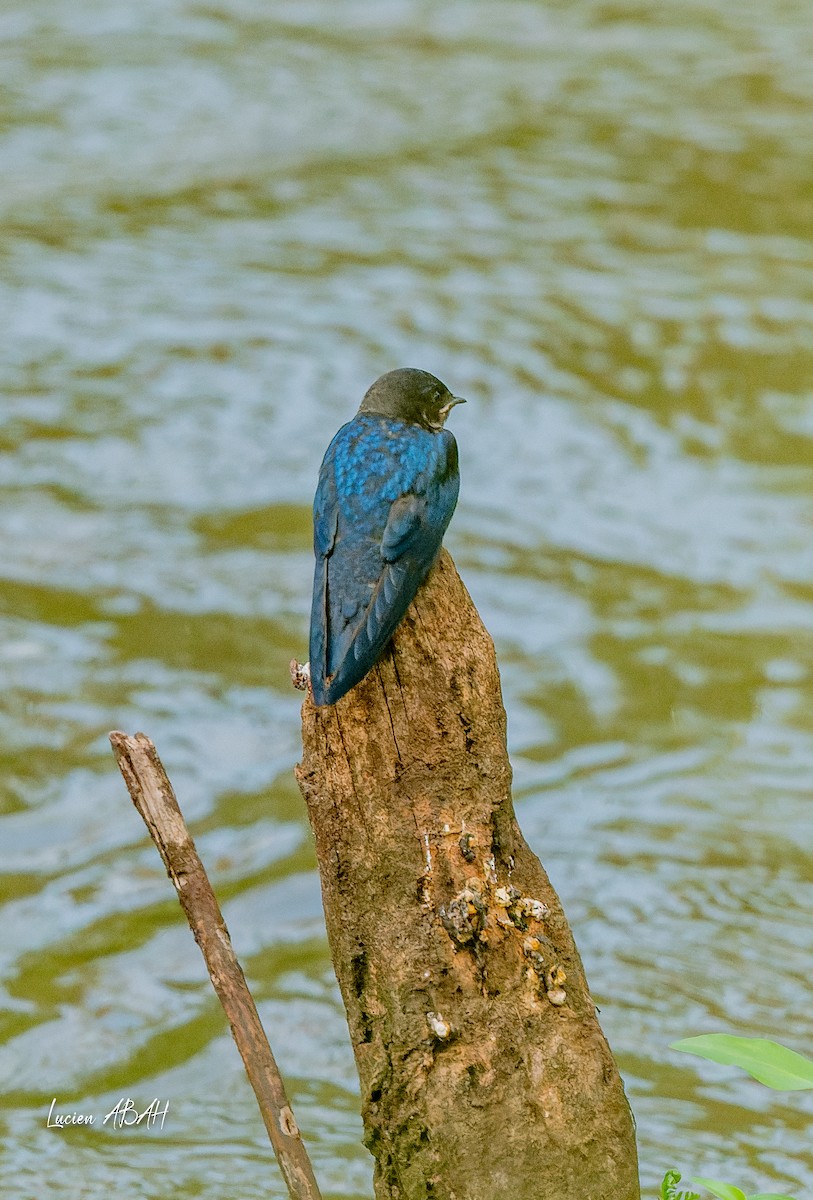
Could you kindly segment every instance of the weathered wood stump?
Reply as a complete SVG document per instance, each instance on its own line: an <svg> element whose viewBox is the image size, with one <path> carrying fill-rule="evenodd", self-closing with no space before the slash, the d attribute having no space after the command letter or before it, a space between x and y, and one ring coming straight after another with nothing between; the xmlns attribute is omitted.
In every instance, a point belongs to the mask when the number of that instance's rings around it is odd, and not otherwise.
<svg viewBox="0 0 813 1200"><path fill-rule="evenodd" d="M361 1083L365 1141L374 1157L377 1200L639 1200L634 1127L617 1068L599 1026L573 937L547 875L520 832L513 810L504 711L493 644L447 553L443 552L379 665L335 707L317 709L308 697L303 706L303 762L296 770L314 831L330 947L346 1010Z"/></svg>

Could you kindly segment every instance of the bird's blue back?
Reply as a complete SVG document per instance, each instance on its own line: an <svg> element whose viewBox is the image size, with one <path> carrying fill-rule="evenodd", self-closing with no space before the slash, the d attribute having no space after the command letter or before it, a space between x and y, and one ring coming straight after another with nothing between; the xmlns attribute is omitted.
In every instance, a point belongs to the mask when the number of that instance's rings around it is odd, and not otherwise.
<svg viewBox="0 0 813 1200"><path fill-rule="evenodd" d="M459 488L457 449L453 435L446 430L433 431L397 418L362 412L339 430L329 446L322 465L314 505L314 546L316 558L310 641L310 668L315 703L331 704L362 679L379 658L436 557L457 500Z"/></svg>

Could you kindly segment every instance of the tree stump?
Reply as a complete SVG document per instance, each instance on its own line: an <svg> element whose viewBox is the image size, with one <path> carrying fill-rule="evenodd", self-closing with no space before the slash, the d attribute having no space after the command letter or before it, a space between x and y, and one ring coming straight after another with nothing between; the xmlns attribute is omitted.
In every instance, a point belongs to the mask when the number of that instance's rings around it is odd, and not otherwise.
<svg viewBox="0 0 813 1200"><path fill-rule="evenodd" d="M316 708L308 696L303 706L303 762L296 770L314 832L330 948L346 1011L361 1084L365 1143L374 1155L376 1200L640 1200L633 1121L615 1063L600 1028L571 931L544 869L523 839L513 811L505 716L493 644L448 554L443 551L378 666L333 708Z"/></svg>

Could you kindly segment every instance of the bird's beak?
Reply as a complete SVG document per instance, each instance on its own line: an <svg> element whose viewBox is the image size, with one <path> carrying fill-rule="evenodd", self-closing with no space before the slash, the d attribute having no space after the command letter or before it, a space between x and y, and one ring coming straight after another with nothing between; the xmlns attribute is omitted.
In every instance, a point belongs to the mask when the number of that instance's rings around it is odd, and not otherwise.
<svg viewBox="0 0 813 1200"><path fill-rule="evenodd" d="M440 412L445 421L451 408L457 405L466 403L465 398L454 396L452 396L449 402L441 408Z"/></svg>

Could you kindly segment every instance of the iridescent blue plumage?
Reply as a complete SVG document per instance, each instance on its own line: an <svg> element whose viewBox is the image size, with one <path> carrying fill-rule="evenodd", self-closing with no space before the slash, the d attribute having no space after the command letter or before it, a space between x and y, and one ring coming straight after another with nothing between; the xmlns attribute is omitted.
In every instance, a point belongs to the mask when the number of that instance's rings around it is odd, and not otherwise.
<svg viewBox="0 0 813 1200"><path fill-rule="evenodd" d="M433 375L413 369L402 369L383 376L369 389L355 418L341 428L330 443L321 468L314 506L314 547L316 559L310 637L310 669L314 700L319 705L333 704L363 678L380 657L434 561L458 499L459 481L457 448L453 435L442 427L449 410L458 400Z"/></svg>

